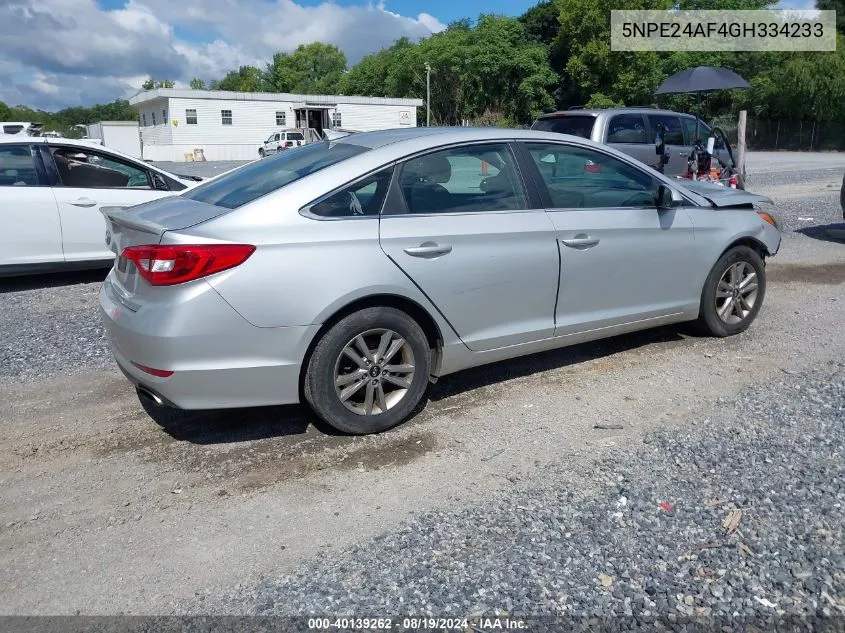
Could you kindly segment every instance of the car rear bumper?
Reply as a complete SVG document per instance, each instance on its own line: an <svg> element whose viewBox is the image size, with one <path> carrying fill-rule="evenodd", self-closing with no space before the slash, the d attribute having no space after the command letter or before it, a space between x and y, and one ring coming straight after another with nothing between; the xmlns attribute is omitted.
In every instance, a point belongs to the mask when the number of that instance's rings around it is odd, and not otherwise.
<svg viewBox="0 0 845 633"><path fill-rule="evenodd" d="M109 343L119 367L132 383L158 397L166 404L184 409L214 409L298 403L300 369L309 344L320 326L261 328L251 325L238 314L206 282L186 300L145 305L134 312L121 303L111 283L111 273L102 286L99 297L102 318ZM168 377L155 376L137 367L135 363L151 368L174 372Z"/></svg>

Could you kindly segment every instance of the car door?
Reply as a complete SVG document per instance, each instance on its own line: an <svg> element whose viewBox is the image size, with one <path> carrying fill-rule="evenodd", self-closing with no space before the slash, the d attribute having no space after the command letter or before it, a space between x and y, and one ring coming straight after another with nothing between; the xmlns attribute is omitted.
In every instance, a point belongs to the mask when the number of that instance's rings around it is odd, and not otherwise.
<svg viewBox="0 0 845 633"><path fill-rule="evenodd" d="M650 166L655 167L657 162L654 139L649 139L645 119L643 113L623 113L611 116L608 120L604 142L608 145Z"/></svg>
<svg viewBox="0 0 845 633"><path fill-rule="evenodd" d="M396 172L380 222L380 243L384 251L427 296L471 350L481 351L548 338L554 332L554 307L558 278L558 255L553 225L533 191L526 190L510 146L505 141L456 146L424 154L405 161Z"/></svg>
<svg viewBox="0 0 845 633"><path fill-rule="evenodd" d="M52 191L38 151L29 144L12 143L0 145L0 266L15 266L32 264L61 262L65 259L62 250L61 231L57 203Z"/></svg>
<svg viewBox="0 0 845 633"><path fill-rule="evenodd" d="M99 149L95 150L84 146L52 145L43 152L44 159L48 161L56 179L53 188L62 228L62 242L66 261L112 260L113 254L105 244L105 220L99 209L105 206L118 206L129 207L172 194L162 178L154 178L149 169L142 165Z"/></svg>
<svg viewBox="0 0 845 633"><path fill-rule="evenodd" d="M560 285L556 310L556 336L614 326L684 312L697 305L698 297L691 289L697 274L696 264L684 255L693 248L693 226L684 208L657 209L656 203L657 179L634 165L594 149L554 143L526 143L525 147L537 177L545 187L542 192L555 228L560 250Z"/></svg>
<svg viewBox="0 0 845 633"><path fill-rule="evenodd" d="M653 145L660 125L664 125L666 129L664 138L667 152L670 158L663 171L666 176L673 177L683 175L687 169L687 161L693 147L685 145L684 133L679 115L666 113L647 113L652 137Z"/></svg>

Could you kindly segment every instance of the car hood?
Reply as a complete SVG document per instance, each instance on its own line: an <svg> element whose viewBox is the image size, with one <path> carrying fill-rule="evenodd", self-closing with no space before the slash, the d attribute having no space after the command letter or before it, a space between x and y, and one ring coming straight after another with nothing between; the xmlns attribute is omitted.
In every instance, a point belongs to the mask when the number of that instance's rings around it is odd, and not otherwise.
<svg viewBox="0 0 845 633"><path fill-rule="evenodd" d="M717 207L726 207L751 204L762 202L769 203L774 203L771 199L765 196L759 194L755 194L744 190L736 189L702 181L684 180L681 187L707 199L712 204Z"/></svg>

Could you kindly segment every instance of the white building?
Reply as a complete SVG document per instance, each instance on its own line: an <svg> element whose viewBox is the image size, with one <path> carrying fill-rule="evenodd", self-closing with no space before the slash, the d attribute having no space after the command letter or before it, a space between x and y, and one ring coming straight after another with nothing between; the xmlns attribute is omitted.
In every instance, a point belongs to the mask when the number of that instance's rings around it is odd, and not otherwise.
<svg viewBox="0 0 845 633"><path fill-rule="evenodd" d="M99 140L103 145L133 157L141 159L142 155L138 121L103 121L85 126L86 134L89 139Z"/></svg>
<svg viewBox="0 0 845 633"><path fill-rule="evenodd" d="M424 103L419 99L379 98L355 96L303 95L280 93L248 93L206 90L162 89L139 92L128 101L139 109L143 159L157 161L182 161L196 150L201 150L206 160L251 160L258 157L258 149L271 133L280 129L310 127L319 130L338 127L356 131L366 131L416 126L417 110Z"/></svg>

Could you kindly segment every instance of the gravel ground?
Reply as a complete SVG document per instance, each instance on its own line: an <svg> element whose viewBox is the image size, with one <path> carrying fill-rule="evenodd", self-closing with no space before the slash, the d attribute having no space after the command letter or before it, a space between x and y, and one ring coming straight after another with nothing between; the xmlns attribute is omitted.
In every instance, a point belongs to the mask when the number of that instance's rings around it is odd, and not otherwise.
<svg viewBox="0 0 845 633"><path fill-rule="evenodd" d="M382 616L405 614L453 617L505 612L515 617L538 615L605 616L630 614L759 619L771 615L845 617L845 475L845 364L839 363L806 375L785 376L781 381L742 392L733 402L722 401L706 418L698 416L687 429L652 433L636 455L617 455L573 478L571 473L559 475L553 465L538 477L541 483L532 487L515 487L479 506L426 513L397 530L342 553L321 555L291 575L244 588L227 599L206 598L202 607L228 613ZM735 525L726 530L724 525L733 516Z"/></svg>

